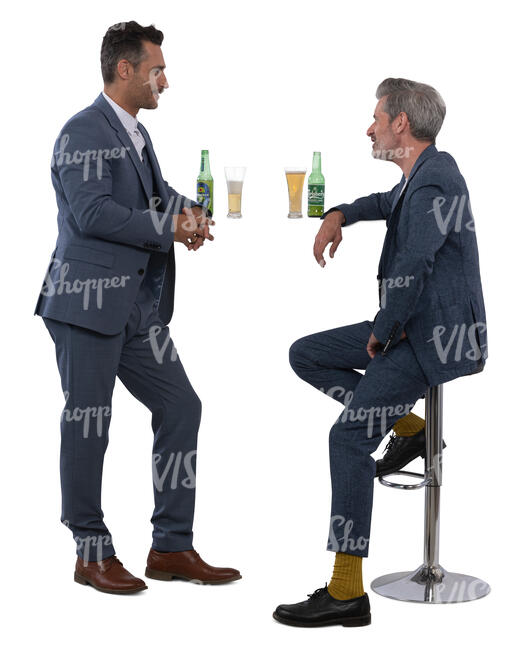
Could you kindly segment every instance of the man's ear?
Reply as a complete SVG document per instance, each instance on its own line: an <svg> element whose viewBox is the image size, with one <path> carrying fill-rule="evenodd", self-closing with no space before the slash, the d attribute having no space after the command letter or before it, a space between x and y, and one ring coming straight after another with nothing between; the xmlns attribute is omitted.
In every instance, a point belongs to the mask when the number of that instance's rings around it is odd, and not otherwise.
<svg viewBox="0 0 527 650"><path fill-rule="evenodd" d="M403 132L409 124L408 118L406 113L404 112L400 112L398 116L395 119L395 129L397 134L399 134Z"/></svg>

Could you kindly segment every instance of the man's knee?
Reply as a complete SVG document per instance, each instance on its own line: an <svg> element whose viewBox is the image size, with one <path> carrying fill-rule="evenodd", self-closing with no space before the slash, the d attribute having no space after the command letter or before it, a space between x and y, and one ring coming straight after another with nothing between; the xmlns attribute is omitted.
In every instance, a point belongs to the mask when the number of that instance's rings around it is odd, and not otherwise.
<svg viewBox="0 0 527 650"><path fill-rule="evenodd" d="M193 394L190 398L189 397L192 411L193 412L195 417L200 418L201 418L202 410L202 404L201 400L195 392L193 390Z"/></svg>
<svg viewBox="0 0 527 650"><path fill-rule="evenodd" d="M191 417L198 420L198 422L201 417L202 411L202 403L200 399L196 393L193 389L188 389L185 393L183 400L184 404L184 408L187 414ZM181 403L178 403L176 407L181 408Z"/></svg>
<svg viewBox="0 0 527 650"><path fill-rule="evenodd" d="M370 455L379 445L383 436L380 432L378 427L374 426L360 417L356 417L356 414L345 409L339 417L337 421L332 426L329 433L329 444L330 452L337 453L342 453L342 451L356 455Z"/></svg>
<svg viewBox="0 0 527 650"><path fill-rule="evenodd" d="M297 374L301 374L303 368L305 369L313 364L309 357L309 336L305 336L295 341L289 348L289 361L292 368Z"/></svg>

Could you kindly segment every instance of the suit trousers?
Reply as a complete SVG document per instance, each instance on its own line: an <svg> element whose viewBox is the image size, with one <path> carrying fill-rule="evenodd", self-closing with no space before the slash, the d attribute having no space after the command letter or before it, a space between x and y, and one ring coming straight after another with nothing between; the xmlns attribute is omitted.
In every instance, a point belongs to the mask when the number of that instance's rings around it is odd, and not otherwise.
<svg viewBox="0 0 527 650"><path fill-rule="evenodd" d="M57 361L65 402L61 417L60 473L62 497L61 521L70 528L77 546L77 554L87 561L101 560L114 554L115 550L110 532L104 522L101 504L101 487L104 455L107 447L113 389L116 375L132 395L150 410L153 435L152 471L154 499L152 547L162 552L192 550L192 527L194 514L197 437L201 416L201 402L190 383L166 325L162 323L156 310L145 315L135 303L125 328L117 335L107 335L75 325L44 317L45 324L55 344Z"/></svg>
<svg viewBox="0 0 527 650"><path fill-rule="evenodd" d="M393 424L411 410L417 399L425 397L427 386L426 380L407 338L403 339L389 349L384 356L379 352L371 359L365 348L373 328L373 321L366 321L309 335L295 341L290 348L290 364L298 376L318 389L344 405L344 409L331 428L329 435L329 448L332 494L330 523L327 550L368 557L375 471L375 461L371 456Z"/></svg>

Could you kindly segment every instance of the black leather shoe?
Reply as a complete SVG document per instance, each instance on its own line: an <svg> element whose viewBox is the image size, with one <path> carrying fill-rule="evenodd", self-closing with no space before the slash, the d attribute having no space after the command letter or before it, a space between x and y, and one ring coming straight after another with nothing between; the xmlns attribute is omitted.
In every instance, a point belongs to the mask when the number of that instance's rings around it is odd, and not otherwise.
<svg viewBox="0 0 527 650"><path fill-rule="evenodd" d="M308 594L308 600L288 605L279 605L273 614L273 618L283 624L300 627L317 627L333 625L342 625L347 627L364 626L371 623L370 605L367 593L359 597L347 600L336 600L328 593L327 586L318 589L312 594Z"/></svg>
<svg viewBox="0 0 527 650"><path fill-rule="evenodd" d="M425 434L425 427L412 436L397 436L393 431L385 449L383 458L376 461L376 477L386 475L400 470L413 460L419 456L425 458L426 445ZM447 446L443 440L443 449Z"/></svg>

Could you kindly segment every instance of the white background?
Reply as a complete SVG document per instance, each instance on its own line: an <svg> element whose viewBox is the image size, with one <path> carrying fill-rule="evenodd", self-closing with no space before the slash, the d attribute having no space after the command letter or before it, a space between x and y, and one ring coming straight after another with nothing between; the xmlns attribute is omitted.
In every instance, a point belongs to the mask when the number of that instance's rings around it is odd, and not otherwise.
<svg viewBox="0 0 527 650"><path fill-rule="evenodd" d="M499 643L520 627L524 549L524 367L525 123L524 56L520 3L454 2L212 2L15 2L2 10L4 79L2 87L3 277L2 323L4 396L2 438L2 578L9 647L28 647L48 642L58 647L265 647L371 644L409 648L442 648L465 639L475 647ZM149 130L165 178L179 191L193 197L201 148L209 148L215 185L215 241L190 254L178 245L175 311L169 328L188 374L204 405L198 453L195 547L208 563L240 568L243 580L219 587L147 580L150 589L130 598L107 595L73 583L74 543L68 530L60 524L59 421L63 401L52 341L40 318L32 315L57 232L55 199L49 171L53 143L65 120L94 101L102 87L99 63L101 39L110 24L133 19L162 29L168 88L155 111L140 111L138 118ZM447 116L436 146L453 154L468 184L475 221L488 323L489 356L485 372L445 384L444 434L446 442L441 520L441 562L445 569L475 574L491 583L491 595L477 602L440 606L409 604L378 597L368 586L380 574L416 568L422 560L423 492L407 493L376 485L369 558L362 563L372 607L372 625L364 628L294 629L275 623L270 615L278 603L297 602L330 579L333 554L326 551L330 500L327 435L342 407L295 376L288 363L288 347L301 335L373 318L377 310L376 270L385 231L384 222L359 223L344 230L344 240L334 259L322 270L311 255L318 219L288 220L284 165L311 166L312 150L321 150L328 207L395 186L402 174L395 164L373 160L365 132L372 120L377 84L392 75L433 84L447 101ZM119 557L131 572L142 577L151 540L152 486L150 413L117 382L103 484L103 508ZM248 165L240 221L228 220L223 165ZM423 399L414 410L424 415Z"/></svg>

